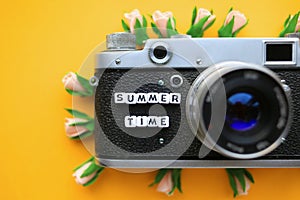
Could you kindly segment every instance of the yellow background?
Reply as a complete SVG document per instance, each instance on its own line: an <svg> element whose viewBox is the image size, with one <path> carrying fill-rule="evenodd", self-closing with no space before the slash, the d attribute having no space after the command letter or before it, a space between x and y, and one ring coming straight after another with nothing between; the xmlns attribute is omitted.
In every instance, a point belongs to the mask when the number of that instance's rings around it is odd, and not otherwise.
<svg viewBox="0 0 300 200"><path fill-rule="evenodd" d="M130 11L135 8L139 8L143 14L151 14L154 10L159 9L164 11L171 10L177 18L178 30L184 34L190 24L191 12L195 5L209 9L213 8L217 18L215 25L206 32L206 36L215 36L218 29L221 25L228 10L231 6L244 12L250 20L248 26L241 32L239 36L257 37L262 36L277 36L282 28L283 22L288 15L296 13L300 8L300 0L204 0L200 1L186 0L96 0L90 1L70 0L53 0L49 1L35 0L20 1L12 0L10 1L1 1L0 12L0 51L1 71L0 75L1 99L0 178L0 199L85 199L121 199L136 200L169 199L164 194L155 192L155 188L148 188L147 185L153 180L155 173L137 174L128 174L109 169L104 172L93 186L85 188L77 185L72 178L72 169L90 156L80 142L72 141L65 136L64 127L65 107L71 107L71 97L64 91L61 79L68 71L76 71L90 51L99 43L104 41L106 34L116 31L121 31L120 20L125 12ZM248 196L238 199L300 199L300 169L250 169L255 178L256 182L251 188ZM185 169L182 174L183 194L176 193L170 199L233 199L224 169Z"/></svg>

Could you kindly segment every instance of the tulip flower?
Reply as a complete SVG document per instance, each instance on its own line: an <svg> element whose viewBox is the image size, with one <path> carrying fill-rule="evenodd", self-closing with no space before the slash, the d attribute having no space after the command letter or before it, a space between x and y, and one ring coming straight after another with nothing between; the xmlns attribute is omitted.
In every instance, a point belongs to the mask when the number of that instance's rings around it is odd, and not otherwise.
<svg viewBox="0 0 300 200"><path fill-rule="evenodd" d="M222 27L218 30L219 37L236 37L236 36L248 23L248 21L244 14L231 8L226 18Z"/></svg>
<svg viewBox="0 0 300 200"><path fill-rule="evenodd" d="M75 118L66 118L65 127L66 133L69 138L74 139L79 139L87 137L93 134L94 128L94 119L90 117L84 113L80 112L76 110L70 109L66 109L66 111L70 113Z"/></svg>
<svg viewBox="0 0 300 200"><path fill-rule="evenodd" d="M104 170L104 167L100 166L95 163L95 158L93 157L91 158L76 168L74 170L73 177L75 177L75 179L76 183L81 185L86 186L90 185L95 182L100 173Z"/></svg>
<svg viewBox="0 0 300 200"><path fill-rule="evenodd" d="M125 13L124 16L126 19L128 23L127 25L126 23L123 19L121 20L124 31L129 32L136 35L136 41L137 45L141 46L144 45L145 41L149 38L147 34L147 21L144 15L141 15L138 9L134 9L133 11L129 13Z"/></svg>
<svg viewBox="0 0 300 200"><path fill-rule="evenodd" d="M93 93L93 89L88 80L81 76L72 72L69 73L63 77L62 81L67 92L72 95L79 96L91 96Z"/></svg>
<svg viewBox="0 0 300 200"><path fill-rule="evenodd" d="M172 12L168 11L169 12L162 12L158 10L157 10L152 14L152 18L153 22L151 24L153 31L160 37L166 37L164 38L170 37L173 35L179 34L178 33L176 29L176 21L174 17L173 16Z"/></svg>
<svg viewBox="0 0 300 200"><path fill-rule="evenodd" d="M211 12L205 9L201 8L197 10L196 6L193 11L192 19L192 23L190 28L187 32L187 34L192 36L193 37L202 37L204 33L205 30L212 26L216 19L216 16L214 15L212 10Z"/></svg>
<svg viewBox="0 0 300 200"><path fill-rule="evenodd" d="M177 188L179 192L182 192L181 185L181 169L160 169L157 174L153 183L149 185L151 187L157 184L157 190L158 192L162 192L168 195L172 195L174 192L176 188Z"/></svg>
<svg viewBox="0 0 300 200"><path fill-rule="evenodd" d="M245 169L241 168L242 169L236 168L238 169L226 169L229 179L230 184L232 189L234 193L234 197L236 197L238 195L245 195L249 194L247 192L250 188L250 182L253 183L254 183L254 181L253 177L250 172Z"/></svg>
<svg viewBox="0 0 300 200"><path fill-rule="evenodd" d="M283 37L287 34L292 33L300 32L300 12L299 12L293 16L289 15L284 24L284 28L281 32L279 36L282 37Z"/></svg>

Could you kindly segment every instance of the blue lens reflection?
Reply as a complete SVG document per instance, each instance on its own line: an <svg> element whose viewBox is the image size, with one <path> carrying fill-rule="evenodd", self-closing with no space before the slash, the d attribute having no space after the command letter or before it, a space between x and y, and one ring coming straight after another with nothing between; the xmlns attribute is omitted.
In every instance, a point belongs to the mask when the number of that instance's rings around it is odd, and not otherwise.
<svg viewBox="0 0 300 200"><path fill-rule="evenodd" d="M239 92L241 93L236 93L230 96L227 100L227 108L226 121L230 128L237 131L245 131L250 130L256 126L260 113L260 105L259 103L252 94L247 93L243 92Z"/></svg>

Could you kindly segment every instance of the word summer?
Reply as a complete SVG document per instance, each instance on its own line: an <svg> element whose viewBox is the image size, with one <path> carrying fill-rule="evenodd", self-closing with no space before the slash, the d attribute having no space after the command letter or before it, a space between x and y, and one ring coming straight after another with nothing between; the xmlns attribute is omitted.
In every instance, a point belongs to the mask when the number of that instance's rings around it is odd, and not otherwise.
<svg viewBox="0 0 300 200"><path fill-rule="evenodd" d="M167 116L126 116L125 119L125 127L129 128L140 127L158 127L162 128L169 127L169 117Z"/></svg>
<svg viewBox="0 0 300 200"><path fill-rule="evenodd" d="M181 94L179 93L115 93L114 96L114 102L117 103L136 104L156 103L167 104L180 104L181 100Z"/></svg>

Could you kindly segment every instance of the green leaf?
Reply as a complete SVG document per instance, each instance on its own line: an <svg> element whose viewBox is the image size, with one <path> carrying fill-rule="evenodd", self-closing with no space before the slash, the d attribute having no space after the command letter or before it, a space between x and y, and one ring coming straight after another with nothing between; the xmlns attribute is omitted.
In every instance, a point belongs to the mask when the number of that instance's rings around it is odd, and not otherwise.
<svg viewBox="0 0 300 200"><path fill-rule="evenodd" d="M235 198L238 194L237 186L234 178L229 169L226 169L227 175L228 173L229 182L234 194L234 196Z"/></svg>
<svg viewBox="0 0 300 200"><path fill-rule="evenodd" d="M89 121L85 126L89 131L93 132L95 127L95 123L93 118L92 120Z"/></svg>
<svg viewBox="0 0 300 200"><path fill-rule="evenodd" d="M149 38L146 31L146 28L143 28L139 20L137 18L136 23L134 27L135 28L136 42L139 45L144 45L144 41L145 41Z"/></svg>
<svg viewBox="0 0 300 200"><path fill-rule="evenodd" d="M146 28L138 28L140 29L135 29L136 41L137 45L144 45L145 41L149 38L146 31Z"/></svg>
<svg viewBox="0 0 300 200"><path fill-rule="evenodd" d="M89 119L87 120L93 119L90 117L86 114L77 110L72 109L68 108L66 108L64 109L74 117L77 118Z"/></svg>
<svg viewBox="0 0 300 200"><path fill-rule="evenodd" d="M197 14L197 7L195 6L192 13L192 17L191 26L194 24Z"/></svg>
<svg viewBox="0 0 300 200"><path fill-rule="evenodd" d="M171 175L173 184L171 191L167 194L169 195L172 195L177 187L177 174L175 170L173 168L171 171Z"/></svg>
<svg viewBox="0 0 300 200"><path fill-rule="evenodd" d="M232 32L234 23L235 16L234 18L234 15L230 22L226 25L224 27L224 25L220 28L218 32L220 38L221 37L231 37L233 36Z"/></svg>
<svg viewBox="0 0 300 200"><path fill-rule="evenodd" d="M283 37L287 34L290 33L294 33L296 29L296 27L298 20L300 12L297 13L297 14L292 17L292 18L280 34L280 35L278 36Z"/></svg>
<svg viewBox="0 0 300 200"><path fill-rule="evenodd" d="M81 178L88 176L102 168L102 167L97 165L94 161L94 159L91 164L83 173L80 177Z"/></svg>
<svg viewBox="0 0 300 200"><path fill-rule="evenodd" d="M95 158L93 156L87 160L72 170L75 171L80 168L87 163L94 160Z"/></svg>
<svg viewBox="0 0 300 200"><path fill-rule="evenodd" d="M166 30L167 29L174 30L174 27L173 29L171 18L168 19Z"/></svg>
<svg viewBox="0 0 300 200"><path fill-rule="evenodd" d="M88 137L92 135L94 133L91 131L87 131L83 133L78 136L74 137L72 137L69 139L75 140L79 140L80 138L80 140Z"/></svg>
<svg viewBox="0 0 300 200"><path fill-rule="evenodd" d="M166 26L167 30L167 37L171 37L173 35L177 35L178 33L175 28L175 21L174 23L174 27L173 29L171 18L169 18L167 24L167 28ZM173 22L175 18L173 16Z"/></svg>
<svg viewBox="0 0 300 200"><path fill-rule="evenodd" d="M154 185L159 183L163 178L169 170L170 169L160 169L157 173L157 174L153 183L152 183L148 186L150 187L154 186Z"/></svg>
<svg viewBox="0 0 300 200"><path fill-rule="evenodd" d="M204 32L203 27L206 22L209 18L211 16L206 16L202 18L196 23L197 24L192 25L190 29L188 30L187 34L192 36L193 37L202 37Z"/></svg>
<svg viewBox="0 0 300 200"><path fill-rule="evenodd" d="M125 32L130 32L130 29L128 25L127 25L123 19L120 21L122 22L122 26Z"/></svg>
<svg viewBox="0 0 300 200"><path fill-rule="evenodd" d="M229 14L232 10L233 12L233 7L231 7L228 12Z"/></svg>
<svg viewBox="0 0 300 200"><path fill-rule="evenodd" d="M103 168L98 171L100 172L97 172L97 173L90 181L85 184L82 185L84 186L88 186L92 184L96 181L98 177L102 172L104 169L104 167L101 167Z"/></svg>
<svg viewBox="0 0 300 200"><path fill-rule="evenodd" d="M174 30L176 30L177 32L176 26L177 22L175 17L171 18L173 19L174 25Z"/></svg>
<svg viewBox="0 0 300 200"><path fill-rule="evenodd" d="M245 175L253 184L255 182L253 177L251 173L246 169L243 169Z"/></svg>
<svg viewBox="0 0 300 200"><path fill-rule="evenodd" d="M240 183L243 191L245 192L246 188L246 183L244 174L242 170L241 169L237 169L235 175Z"/></svg>
<svg viewBox="0 0 300 200"><path fill-rule="evenodd" d="M181 182L181 172L178 177L178 180L177 187L180 193L184 192L182 191Z"/></svg>
<svg viewBox="0 0 300 200"><path fill-rule="evenodd" d="M66 89L68 88L64 89L70 94L74 96L80 96L83 97L90 96L92 95L88 92L84 91L74 91L70 89Z"/></svg>
<svg viewBox="0 0 300 200"><path fill-rule="evenodd" d="M90 85L89 80L88 80L76 73L77 78L79 82L87 91L90 95L91 96L93 94L94 90L94 88Z"/></svg>
<svg viewBox="0 0 300 200"><path fill-rule="evenodd" d="M144 15L143 16L143 27L145 27L146 28L148 24L147 25L147 21Z"/></svg>
<svg viewBox="0 0 300 200"><path fill-rule="evenodd" d="M178 189L178 191L182 193L181 184L181 169L172 169L172 178L173 186L171 190L168 194L170 195L173 194L176 188Z"/></svg>
<svg viewBox="0 0 300 200"><path fill-rule="evenodd" d="M287 19L286 19L284 23L284 27L286 27L290 20L291 16L290 14Z"/></svg>
<svg viewBox="0 0 300 200"><path fill-rule="evenodd" d="M216 18L212 20L211 23L208 24L203 30L203 32L210 28L215 22L216 20Z"/></svg>
<svg viewBox="0 0 300 200"><path fill-rule="evenodd" d="M157 34L159 38L162 38L162 35L157 26L152 22L151 21L151 26L154 33Z"/></svg>
<svg viewBox="0 0 300 200"><path fill-rule="evenodd" d="M141 22L137 19L136 18L136 22L134 26L134 29L138 29L142 28Z"/></svg>

